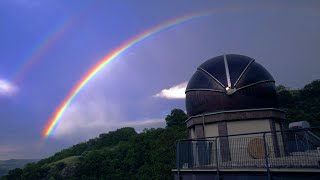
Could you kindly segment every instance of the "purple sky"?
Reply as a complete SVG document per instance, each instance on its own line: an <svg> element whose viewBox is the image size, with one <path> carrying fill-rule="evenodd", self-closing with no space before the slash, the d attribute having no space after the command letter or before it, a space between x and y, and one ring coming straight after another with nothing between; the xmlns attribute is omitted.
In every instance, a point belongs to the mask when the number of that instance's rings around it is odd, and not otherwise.
<svg viewBox="0 0 320 180"><path fill-rule="evenodd" d="M133 126L139 131L146 127L164 127L164 117L174 108L185 108L183 99L172 99L162 98L161 91L186 82L195 71L197 66L206 60L224 53L243 54L254 58L271 72L277 83L294 88L300 88L313 80L320 78L320 50L320 1L273 1L262 4L255 1L207 1L169 0L165 1L135 0L114 1L100 0L95 1L77 0L72 1L58 0L0 0L0 159L21 158L39 158L46 157L61 149L123 126ZM212 16L195 19L175 26L152 36L130 48L103 69L79 94L67 110L56 129L48 139L43 139L41 135L44 127L58 106L70 92L79 79L97 62L128 39L134 37L144 31L164 22L181 16L208 10L217 10ZM36 47L63 22L70 22L71 26L64 31L41 55L38 60L23 77L22 81L15 83L13 76L21 71L21 67ZM229 10L235 6L238 10Z"/></svg>

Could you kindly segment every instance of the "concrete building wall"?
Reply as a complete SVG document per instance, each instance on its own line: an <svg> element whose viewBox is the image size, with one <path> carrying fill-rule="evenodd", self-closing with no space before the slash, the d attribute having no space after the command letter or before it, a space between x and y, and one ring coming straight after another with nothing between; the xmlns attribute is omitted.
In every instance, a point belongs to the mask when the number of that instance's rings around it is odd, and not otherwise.
<svg viewBox="0 0 320 180"><path fill-rule="evenodd" d="M250 120L232 121L228 122L227 126L229 135L248 133L262 132L267 131L271 131L269 118L264 120ZM248 146L250 142L251 141L257 138L262 140L263 138L263 134L259 134L257 135L246 135L235 138L231 137L229 137L229 143L231 158L231 160L235 160L240 157L242 158L253 159L249 153L248 150ZM268 156L271 157L275 157L275 148L276 144L273 140L271 133L267 133L269 134L266 134L266 140L268 152ZM284 154L284 151L281 133L276 133L278 143L277 146L279 146L280 154ZM280 130L280 126L279 123L275 123L276 130Z"/></svg>
<svg viewBox="0 0 320 180"><path fill-rule="evenodd" d="M218 124L216 123L212 123L210 124L206 124L205 127L205 133L206 137L212 137L219 136L218 129Z"/></svg>
<svg viewBox="0 0 320 180"><path fill-rule="evenodd" d="M278 132L276 133L279 147L281 157L282 156L286 155L285 154L285 145L283 139L285 137L283 137L281 132ZM280 126L279 122L275 122L276 131L281 131L281 126Z"/></svg>
<svg viewBox="0 0 320 180"><path fill-rule="evenodd" d="M189 133L190 137L188 138L194 139L195 137L195 128L193 127L191 127L189 128L190 134Z"/></svg>
<svg viewBox="0 0 320 180"><path fill-rule="evenodd" d="M265 119L267 120L247 120L235 121L231 121L227 122L228 134L229 135L239 134L248 133L261 132L266 131L270 131L270 128L269 119Z"/></svg>
<svg viewBox="0 0 320 180"><path fill-rule="evenodd" d="M280 121L281 123L284 113L276 110L263 110L259 111L255 110L255 111L244 112L242 111L225 113L221 113L205 115L201 115L191 118L187 122L187 126L190 130L190 138L203 138L205 137L230 136L218 138L217 144L219 148L219 159L224 163L241 159L245 159L252 160L253 158L249 153L248 148L251 152L256 150L260 152L259 158L261 158L261 152L264 152L263 143L263 134L252 135L246 135L234 137L230 135L264 132L269 131L277 131L281 130ZM284 147L281 133L268 133L266 136L268 155L270 157L277 157L284 154ZM194 154L194 158L197 159L198 154ZM199 150L194 149L194 153ZM214 157L213 153L210 157Z"/></svg>
<svg viewBox="0 0 320 180"><path fill-rule="evenodd" d="M192 136L190 138L194 139L196 138L200 138L204 137L203 128L202 124L200 123L197 124L193 126L192 126L190 135ZM202 122L202 117L198 117L193 119L197 122Z"/></svg>
<svg viewBox="0 0 320 180"><path fill-rule="evenodd" d="M255 159L250 155L249 150L249 144L250 142L256 140L254 139L259 139L263 142L263 138L262 134L257 134L259 135L250 135L235 137L229 137L229 143L230 151L231 161L238 161L240 158L241 160L246 159L250 160ZM269 136L270 137L266 137L267 151L269 156L274 156L272 141L271 137ZM262 147L260 143L259 145L260 149L259 151L264 152L263 145Z"/></svg>
<svg viewBox="0 0 320 180"><path fill-rule="evenodd" d="M277 122L275 123L276 131L280 131L281 129L281 127L279 123Z"/></svg>
<svg viewBox="0 0 320 180"><path fill-rule="evenodd" d="M228 135L242 134L247 133L253 133L257 132L270 131L270 126L269 119L260 119L258 120L251 120L231 121L227 122L227 127ZM262 135L260 134L258 135L246 135L238 137L229 137L229 145L230 151L231 161L235 161L240 158L253 159L250 155L248 151L248 146L250 142L251 141L256 138L261 139L262 139ZM270 146L271 140L271 136L269 140L269 138L267 138L268 146Z"/></svg>

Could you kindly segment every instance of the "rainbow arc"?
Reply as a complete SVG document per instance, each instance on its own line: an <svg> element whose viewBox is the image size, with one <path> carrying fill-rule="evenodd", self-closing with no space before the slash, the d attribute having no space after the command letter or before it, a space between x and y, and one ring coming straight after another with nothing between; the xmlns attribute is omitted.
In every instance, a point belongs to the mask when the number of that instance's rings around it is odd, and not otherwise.
<svg viewBox="0 0 320 180"><path fill-rule="evenodd" d="M56 127L61 119L61 118L66 110L70 105L72 101L83 88L88 84L90 80L102 70L107 64L111 63L114 59L133 46L153 35L172 27L185 22L198 18L212 15L214 13L221 10L227 10L225 9L219 9L219 10L203 12L184 16L174 19L158 25L148 30L129 40L125 42L120 46L116 49L110 53L101 60L86 73L83 77L76 85L56 110L43 131L43 136L46 137L50 136L50 135Z"/></svg>

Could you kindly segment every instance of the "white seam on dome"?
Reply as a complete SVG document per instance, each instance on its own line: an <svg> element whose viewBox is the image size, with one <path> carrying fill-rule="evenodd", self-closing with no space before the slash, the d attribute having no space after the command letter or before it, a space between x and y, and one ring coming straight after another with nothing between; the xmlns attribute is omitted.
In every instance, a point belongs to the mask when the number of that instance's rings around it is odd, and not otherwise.
<svg viewBox="0 0 320 180"><path fill-rule="evenodd" d="M191 116L184 122L188 122L190 119L200 117L203 115L206 116L219 114L228 113L239 112L254 111L269 110L273 110L281 112L285 112L283 110L275 108L253 108L251 109L246 109L230 110L224 110L216 112L211 112L199 114L197 115Z"/></svg>
<svg viewBox="0 0 320 180"><path fill-rule="evenodd" d="M226 87L217 79L211 74L204 69L200 67L196 68L202 71L208 75L221 85L224 89Z"/></svg>
<svg viewBox="0 0 320 180"><path fill-rule="evenodd" d="M226 56L224 53L224 62L226 74L227 83L229 88L232 88L231 85L230 75L229 68Z"/></svg>
<svg viewBox="0 0 320 180"><path fill-rule="evenodd" d="M239 88L235 91L237 92L238 91L249 87L252 86L263 83L270 82L276 82L273 80L262 80L264 81L259 81L255 83L250 84Z"/></svg>
<svg viewBox="0 0 320 180"><path fill-rule="evenodd" d="M252 59L248 64L246 67L242 72L234 84L234 88L236 86L239 81L242 77L243 75L254 61L256 60Z"/></svg>
<svg viewBox="0 0 320 180"><path fill-rule="evenodd" d="M207 89L202 88L204 89L198 88L200 89L196 88L192 88L194 89L189 89L185 91L186 93L190 91L207 91L218 92L225 93L225 92L221 90Z"/></svg>

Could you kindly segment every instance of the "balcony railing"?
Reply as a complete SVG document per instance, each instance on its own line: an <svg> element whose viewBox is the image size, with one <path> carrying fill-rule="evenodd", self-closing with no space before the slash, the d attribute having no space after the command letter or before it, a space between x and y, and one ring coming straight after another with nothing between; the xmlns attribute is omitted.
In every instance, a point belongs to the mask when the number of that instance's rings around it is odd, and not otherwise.
<svg viewBox="0 0 320 180"><path fill-rule="evenodd" d="M186 169L215 169L218 171L219 169L242 168L265 168L268 172L270 168L320 168L320 139L316 134L316 132L320 132L320 128L310 128L306 129L300 129L283 131L255 133L226 136L213 137L202 139L190 139L177 141L176 148L177 146L177 170Z"/></svg>

